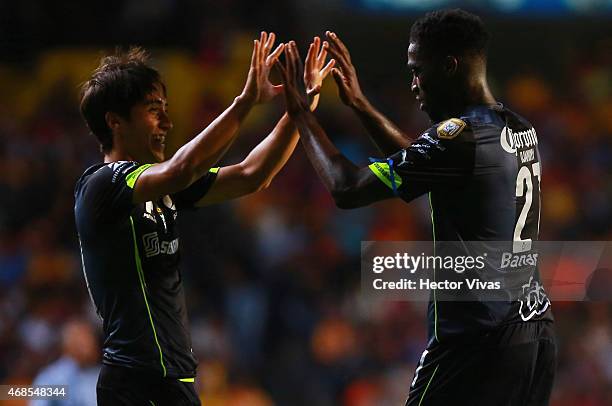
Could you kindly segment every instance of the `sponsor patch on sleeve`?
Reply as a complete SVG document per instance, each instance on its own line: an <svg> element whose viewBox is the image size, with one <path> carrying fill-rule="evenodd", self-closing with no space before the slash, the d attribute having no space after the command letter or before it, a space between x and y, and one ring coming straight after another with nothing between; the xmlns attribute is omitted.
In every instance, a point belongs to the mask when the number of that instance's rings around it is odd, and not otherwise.
<svg viewBox="0 0 612 406"><path fill-rule="evenodd" d="M452 139L456 137L466 126L466 122L460 119L454 118L445 121L440 124L437 128L437 134L440 139Z"/></svg>
<svg viewBox="0 0 612 406"><path fill-rule="evenodd" d="M393 186L389 165L388 163L380 162L375 162L369 165L370 170L386 185L393 190ZM394 178L396 188L400 187L402 183L401 177L396 173L394 173Z"/></svg>

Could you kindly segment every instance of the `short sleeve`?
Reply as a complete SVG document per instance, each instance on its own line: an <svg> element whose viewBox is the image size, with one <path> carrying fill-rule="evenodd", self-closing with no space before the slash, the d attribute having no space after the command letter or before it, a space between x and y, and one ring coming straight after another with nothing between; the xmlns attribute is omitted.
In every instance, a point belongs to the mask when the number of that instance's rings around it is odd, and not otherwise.
<svg viewBox="0 0 612 406"><path fill-rule="evenodd" d="M96 217L105 219L114 218L121 218L128 215L134 206L132 199L134 186L137 179L151 164L142 165L135 162L127 161L119 161L103 166L84 179L78 190L77 199L80 199L82 203L95 213Z"/></svg>
<svg viewBox="0 0 612 406"><path fill-rule="evenodd" d="M197 180L187 188L181 191L176 193L171 196L178 210L194 208L196 203L202 198L203 198L210 189L215 180L220 169L219 167L210 168L209 172Z"/></svg>
<svg viewBox="0 0 612 406"><path fill-rule="evenodd" d="M465 121L457 119L451 119L429 129L418 138L407 148L399 151L385 160L372 163L369 167L379 180L391 189L395 189L398 196L407 201L411 200L440 186L458 185L466 179L473 171L475 145L473 136Z"/></svg>

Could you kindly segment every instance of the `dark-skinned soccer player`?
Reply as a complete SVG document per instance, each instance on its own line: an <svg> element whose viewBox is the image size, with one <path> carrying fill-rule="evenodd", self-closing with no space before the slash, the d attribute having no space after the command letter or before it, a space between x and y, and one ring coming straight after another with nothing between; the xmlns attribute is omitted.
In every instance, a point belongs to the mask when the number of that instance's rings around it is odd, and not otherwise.
<svg viewBox="0 0 612 406"><path fill-rule="evenodd" d="M332 71L342 100L355 111L386 159L364 167L354 165L332 143L308 106L301 74L302 67L296 46L291 42L285 51L285 63L276 63L283 76L287 111L297 125L302 143L314 169L340 208L356 208L396 196L408 202L424 194L429 194L434 226L433 235L436 247L447 241L462 246L474 242L508 242L508 255L519 257L530 252L539 235L541 169L535 129L528 121L496 101L488 87L486 76L486 50L488 35L480 18L461 10L444 10L430 13L416 21L411 30L407 66L412 76L411 87L421 109L429 115L433 125L413 140L370 104L362 92L347 48L335 33L327 32L330 53L338 65ZM428 342L417 366L406 404L410 406L453 405L548 405L553 381L556 359L556 348L549 300L540 282L537 266L526 266L516 271L525 272L524 296L516 295L504 300L441 300L434 291L428 307ZM497 268L488 270L494 273L504 271Z"/></svg>

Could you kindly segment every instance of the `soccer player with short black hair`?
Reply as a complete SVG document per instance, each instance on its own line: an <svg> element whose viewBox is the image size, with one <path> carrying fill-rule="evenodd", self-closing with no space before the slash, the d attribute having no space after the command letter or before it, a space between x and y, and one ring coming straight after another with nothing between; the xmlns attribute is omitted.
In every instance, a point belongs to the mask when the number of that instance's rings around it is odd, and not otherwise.
<svg viewBox="0 0 612 406"><path fill-rule="evenodd" d="M507 242L511 256L529 252L539 233L541 169L535 131L529 122L496 101L488 87L486 77L486 47L488 35L480 18L461 10L443 10L427 14L413 25L408 50L408 67L412 76L411 88L422 110L430 116L433 125L413 141L370 104L362 92L348 50L335 33L327 32L329 50L338 65L332 71L342 100L354 110L381 151L389 158L362 168L356 166L337 150L308 108L301 78L301 63L295 44L290 44L285 50L285 64L276 63L283 76L287 111L297 125L306 154L339 208L355 208L396 196L408 202L424 194L429 194L436 250L445 241L462 247L470 242ZM526 268L530 277L524 286L525 295L496 301L484 300L441 301L434 289L429 305L429 341L415 372L406 404L410 406L455 405L508 405L519 406L548 404L554 376L556 349L549 300L541 285L536 267Z"/></svg>
<svg viewBox="0 0 612 406"><path fill-rule="evenodd" d="M294 150L298 137L295 126L287 115L283 116L270 134L255 147L241 163L224 167L213 167L225 153L235 138L240 125L254 105L271 100L283 87L271 85L268 77L271 67L283 50L284 43L272 51L276 35L263 32L255 42L245 88L229 107L195 138L183 146L168 160L165 156L165 140L172 126L168 111L166 88L157 70L151 67L143 50L136 47L104 58L82 89L81 112L90 130L100 142L105 162L88 168L77 182L75 193L75 218L81 247L84 277L97 311L104 321L103 365L97 384L98 405L200 405L199 397L194 388L197 362L192 352L180 265L180 247L176 219L182 210L236 198L265 188L284 165ZM318 38L311 44L305 81L309 84L312 109L316 106L321 83L333 65L332 60L324 67L327 51Z"/></svg>

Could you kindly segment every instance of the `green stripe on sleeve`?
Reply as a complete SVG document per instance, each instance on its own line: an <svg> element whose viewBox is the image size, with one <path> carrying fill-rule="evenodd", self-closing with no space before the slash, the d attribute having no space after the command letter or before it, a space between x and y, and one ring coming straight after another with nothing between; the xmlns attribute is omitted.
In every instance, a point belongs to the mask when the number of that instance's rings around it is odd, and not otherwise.
<svg viewBox="0 0 612 406"><path fill-rule="evenodd" d="M193 383L195 382L195 378L180 378L179 381L182 382Z"/></svg>
<svg viewBox="0 0 612 406"><path fill-rule="evenodd" d="M215 168L210 168L209 171L210 173L214 173L215 174L219 172L220 168L221 167L213 167Z"/></svg>
<svg viewBox="0 0 612 406"><path fill-rule="evenodd" d="M390 188L393 189L389 165L388 163L380 162L375 162L369 165L370 170L386 185ZM394 176L396 188L400 187L402 183L402 178L395 173L395 176Z"/></svg>
<svg viewBox="0 0 612 406"><path fill-rule="evenodd" d="M143 171L152 166L152 164L145 164L140 166L126 176L126 182L128 186L129 187L133 189L136 181Z"/></svg>

